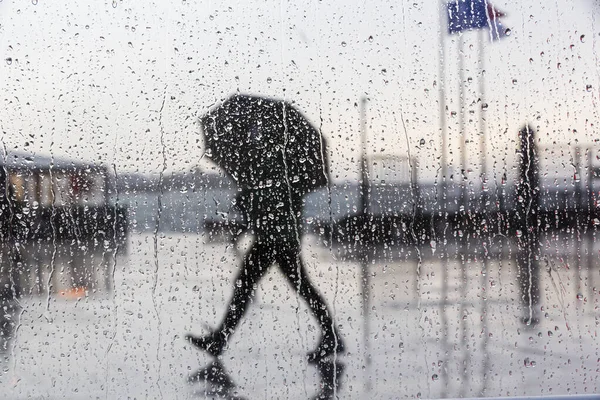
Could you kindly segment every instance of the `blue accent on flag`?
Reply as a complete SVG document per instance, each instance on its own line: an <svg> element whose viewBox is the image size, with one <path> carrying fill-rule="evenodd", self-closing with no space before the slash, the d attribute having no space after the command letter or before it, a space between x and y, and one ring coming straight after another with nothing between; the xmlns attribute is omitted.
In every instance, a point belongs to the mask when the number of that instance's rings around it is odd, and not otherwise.
<svg viewBox="0 0 600 400"><path fill-rule="evenodd" d="M489 24L487 12L487 4L486 0L452 0L447 4L448 18L448 30L450 34L460 32L467 30L472 30L485 28L489 28Z"/></svg>

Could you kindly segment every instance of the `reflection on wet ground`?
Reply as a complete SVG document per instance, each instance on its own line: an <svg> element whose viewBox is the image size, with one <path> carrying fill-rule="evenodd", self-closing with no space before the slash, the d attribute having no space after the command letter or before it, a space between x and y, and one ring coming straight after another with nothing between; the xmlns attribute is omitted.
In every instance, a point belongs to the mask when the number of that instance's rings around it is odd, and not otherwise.
<svg viewBox="0 0 600 400"><path fill-rule="evenodd" d="M13 243L3 246L0 258L0 282L2 289L0 293L0 306L3 310L0 314L0 351L5 357L10 352L11 342L19 326L21 314L28 311L24 303L34 300L45 304L47 308L44 312L45 319L49 316L52 298L61 298L67 300L77 300L85 297L108 294L112 288L115 251L104 244L92 241L86 242L73 241L69 243L59 242L40 241L25 243Z"/></svg>
<svg viewBox="0 0 600 400"><path fill-rule="evenodd" d="M115 250L107 247L102 243L86 242L54 243L46 241L41 241L37 243L21 243L13 244L10 249L6 248L2 255L2 268L7 272L1 276L10 283L11 291L18 297L37 295L45 295L49 291L64 296L78 296L77 291L102 292L110 291L112 278L111 270L114 263Z"/></svg>
<svg viewBox="0 0 600 400"><path fill-rule="evenodd" d="M471 239L468 253L457 246L440 242L423 247L381 248L364 258L350 256L348 248L322 247L317 236L307 236L302 243L308 271L331 304L348 349L337 361L343 371L336 393L340 398L455 397L598 393L598 316L599 248L595 236L545 235L540 262L541 300L535 311L541 316L537 325L524 325L521 319L527 308L520 297L516 245L505 237L484 246ZM2 320L4 347L0 385L7 398L212 398L206 383L187 384L188 377L212 360L189 346L182 337L186 332L200 332L218 322L230 294L234 272L249 238L242 238L235 246L226 242L208 242L203 235L157 235L158 253L154 253L153 235L132 235L128 254L117 254L101 245L93 247L41 245L23 252L22 273L17 274L21 298L3 300ZM257 296L246 318L230 341L221 361L236 384L236 395L245 398L310 398L322 389L321 380L328 372L307 364L305 356L319 338L307 307L299 301L277 269L272 269L257 287ZM369 290L366 308L363 303L361 263L366 263ZM46 296L53 263L54 267L49 303ZM6 338L15 337L7 346Z"/></svg>

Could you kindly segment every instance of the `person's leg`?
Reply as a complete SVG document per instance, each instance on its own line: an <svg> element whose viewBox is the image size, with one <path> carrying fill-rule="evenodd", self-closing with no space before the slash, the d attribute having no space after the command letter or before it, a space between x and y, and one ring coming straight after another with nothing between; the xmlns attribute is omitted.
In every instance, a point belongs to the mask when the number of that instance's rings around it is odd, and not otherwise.
<svg viewBox="0 0 600 400"><path fill-rule="evenodd" d="M217 356L221 354L226 344L227 338L234 333L234 331L245 313L254 294L254 287L266 272L268 268L274 261L273 255L273 251L268 242L263 242L259 236L256 243L251 248L246 255L234 282L234 290L233 295L227 307L226 313L220 326L211 334L203 337L198 337L187 334L187 339L194 345L199 348L208 352L213 356Z"/></svg>
<svg viewBox="0 0 600 400"><path fill-rule="evenodd" d="M274 261L273 251L268 242L264 242L259 239L251 248L244 259L243 266L239 271L234 284L234 292L227 309L226 314L218 330L228 335L232 334L241 319L245 313L254 294L255 286L264 275L269 267Z"/></svg>
<svg viewBox="0 0 600 400"><path fill-rule="evenodd" d="M324 332L332 329L332 319L331 314L324 300L309 278L299 254L293 251L278 249L276 256L276 260L282 271L289 282L299 294L307 303L313 314Z"/></svg>
<svg viewBox="0 0 600 400"><path fill-rule="evenodd" d="M343 352L345 347L340 335L335 327L331 312L327 306L324 299L308 277L304 264L300 256L299 245L286 243L280 244L276 247L275 259L280 267L285 276L292 286L307 303L312 313L317 320L322 330L322 337L317 349L309 354L309 361L314 362L331 355L335 353Z"/></svg>

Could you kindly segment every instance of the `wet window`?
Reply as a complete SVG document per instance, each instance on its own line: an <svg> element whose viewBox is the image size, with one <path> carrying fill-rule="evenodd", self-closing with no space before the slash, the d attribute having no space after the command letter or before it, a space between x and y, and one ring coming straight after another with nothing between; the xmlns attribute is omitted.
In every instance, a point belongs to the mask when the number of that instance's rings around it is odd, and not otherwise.
<svg viewBox="0 0 600 400"><path fill-rule="evenodd" d="M598 132L598 4L592 1L516 2L478 0L306 2L196 2L185 0L149 3L86 0L73 3L2 0L0 6L0 388L5 398L178 398L273 399L453 398L585 395L599 392L598 287L600 280L600 136Z"/></svg>

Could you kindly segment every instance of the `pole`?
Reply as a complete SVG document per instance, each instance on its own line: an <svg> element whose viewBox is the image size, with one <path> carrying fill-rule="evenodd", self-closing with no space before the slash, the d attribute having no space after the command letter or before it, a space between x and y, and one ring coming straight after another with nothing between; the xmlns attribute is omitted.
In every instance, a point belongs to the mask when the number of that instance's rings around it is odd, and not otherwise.
<svg viewBox="0 0 600 400"><path fill-rule="evenodd" d="M581 216L584 208L583 204L581 170L581 146L576 146L574 150L575 152L575 168L573 181L575 194L575 206L573 211L576 224L576 231L575 246L576 252L575 256L576 274L576 292L581 294L582 272L582 264L581 266L582 253L581 242L582 224L586 222ZM577 302L577 310L583 302Z"/></svg>
<svg viewBox="0 0 600 400"><path fill-rule="evenodd" d="M447 154L448 144L448 137L446 107L446 89L445 66L446 60L445 37L447 33L447 15L446 0L441 0L439 17L440 21L439 40L440 53L439 60L438 84L439 96L439 117L441 140L441 197L438 202L443 219L441 229L440 249L442 284L442 288L441 292L442 301L440 313L441 317L442 333L441 338L444 351L444 356L443 365L440 373L443 385L443 389L441 394L441 398L447 398L448 380L447 368L449 353L450 351L448 338L449 334L447 313L448 287L448 262L446 241L445 234L445 225L447 222L447 196L448 160Z"/></svg>
<svg viewBox="0 0 600 400"><path fill-rule="evenodd" d="M487 193L483 186L487 184L487 128L485 118L486 103L485 86L485 49L486 31L480 29L479 34L479 66L480 70L479 87L481 105L480 110L479 128L480 132L480 158L481 168L482 190L482 212L486 211L488 198Z"/></svg>
<svg viewBox="0 0 600 400"><path fill-rule="evenodd" d="M366 116L367 98L363 96L360 102L361 105L360 112L361 146L362 153L361 162L361 212L365 219L368 212L368 184L369 186L368 177L367 152L367 137Z"/></svg>
<svg viewBox="0 0 600 400"><path fill-rule="evenodd" d="M364 386L366 392L370 392L371 388L371 358L369 341L370 331L369 317L368 312L370 300L370 288L367 251L366 246L366 225L368 214L368 192L369 188L367 158L367 135L366 116L367 98L363 96L360 102L360 114L361 148L362 152L361 159L361 177L360 181L361 197L361 220L363 232L362 231L360 247L362 296L363 321L364 367L365 367Z"/></svg>
<svg viewBox="0 0 600 400"><path fill-rule="evenodd" d="M586 222L588 225L588 231L586 235L587 249L587 275L588 297L590 307L594 307L595 302L594 293L594 264L596 257L594 256L595 228L594 218L598 215L595 209L594 200L594 181L595 173L593 160L594 150L590 145L587 151L587 211L589 218Z"/></svg>
<svg viewBox="0 0 600 400"><path fill-rule="evenodd" d="M487 137L485 117L485 62L485 48L486 32L483 30L479 30L479 66L480 70L479 79L479 91L481 103L480 112L480 148L481 178L482 182L481 189L481 206L480 213L486 221L487 226L490 227L490 219L487 210L488 197L487 195L489 188L486 188L487 182ZM489 252L491 245L489 240L490 236L487 231L483 236L483 270L480 283L483 293L481 297L481 323L483 335L482 352L484 358L482 370L482 384L479 396L482 397L486 396L488 371L489 371L488 332L487 305L487 284L489 265Z"/></svg>
<svg viewBox="0 0 600 400"><path fill-rule="evenodd" d="M458 113L459 119L460 156L461 168L461 200L464 208L463 213L467 213L467 181L466 177L467 169L466 139L465 108L465 99L466 93L465 86L464 59L465 35L461 32L459 35L459 49L458 47L459 57L458 65L459 73L459 109Z"/></svg>
<svg viewBox="0 0 600 400"><path fill-rule="evenodd" d="M460 178L461 198L462 209L458 213L458 219L463 232L462 237L458 238L459 242L460 256L461 259L460 306L461 346L463 353L463 360L461 366L461 384L459 393L459 397L465 397L468 384L468 373L469 355L467 347L467 324L464 316L466 311L465 306L465 300L467 293L467 278L466 261L467 229L466 229L468 200L467 199L466 144L465 111L465 95L466 97L464 70L464 35L461 31L459 35L459 61L458 65L459 71L459 127L461 170Z"/></svg>

